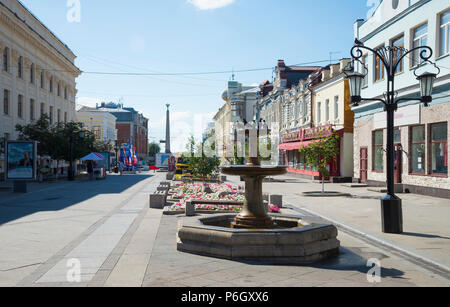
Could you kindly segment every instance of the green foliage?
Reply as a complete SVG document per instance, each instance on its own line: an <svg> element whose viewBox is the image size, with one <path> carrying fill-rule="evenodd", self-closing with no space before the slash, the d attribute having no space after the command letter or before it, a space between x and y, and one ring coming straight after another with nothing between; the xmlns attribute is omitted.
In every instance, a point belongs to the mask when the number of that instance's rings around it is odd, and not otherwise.
<svg viewBox="0 0 450 307"><path fill-rule="evenodd" d="M110 152L112 145L101 142L96 142L94 134L88 131L83 131L81 123L71 122L65 123L61 123L51 126L49 122L49 117L45 114L37 121L26 126L17 125L16 129L19 133L19 140L34 141L38 141L38 154L41 156L50 156L52 159L70 161L70 141L72 139L73 159L79 159L93 151Z"/></svg>
<svg viewBox="0 0 450 307"><path fill-rule="evenodd" d="M213 173L217 170L220 165L220 160L216 157L206 157L203 152L204 143L195 144L195 137L191 136L186 146L187 152L183 157L188 163L190 169L192 169L192 173L194 177L201 177L205 178Z"/></svg>
<svg viewBox="0 0 450 307"><path fill-rule="evenodd" d="M320 174L325 178L329 176L329 172L327 167L329 163L332 163L337 157L339 153L339 136L334 133L327 137L323 137L319 140L308 145L304 147L299 150L300 152L305 154L306 163L312 167L312 168L317 167Z"/></svg>
<svg viewBox="0 0 450 307"><path fill-rule="evenodd" d="M154 142L153 142L149 144L149 157L156 157L156 154L160 153L161 151L160 145L158 143Z"/></svg>

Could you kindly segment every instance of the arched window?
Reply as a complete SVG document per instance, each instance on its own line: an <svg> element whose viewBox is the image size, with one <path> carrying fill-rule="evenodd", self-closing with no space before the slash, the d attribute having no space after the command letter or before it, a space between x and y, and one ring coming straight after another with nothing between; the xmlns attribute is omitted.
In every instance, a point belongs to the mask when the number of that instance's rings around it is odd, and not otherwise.
<svg viewBox="0 0 450 307"><path fill-rule="evenodd" d="M6 46L3 51L3 70L5 71L9 71L9 50Z"/></svg>
<svg viewBox="0 0 450 307"><path fill-rule="evenodd" d="M23 78L23 58L21 55L18 60L18 76L19 78Z"/></svg>

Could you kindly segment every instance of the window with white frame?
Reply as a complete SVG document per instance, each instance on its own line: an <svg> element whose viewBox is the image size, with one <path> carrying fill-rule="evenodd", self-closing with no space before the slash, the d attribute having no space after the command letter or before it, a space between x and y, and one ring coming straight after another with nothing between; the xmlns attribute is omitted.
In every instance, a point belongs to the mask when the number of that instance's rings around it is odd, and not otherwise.
<svg viewBox="0 0 450 307"><path fill-rule="evenodd" d="M418 27L413 30L413 46L411 47L415 48L428 45L427 44L428 30L428 24L426 23ZM412 56L412 66L415 66L420 64L424 61L420 57L420 52L423 50L419 49L415 51L414 52Z"/></svg>
<svg viewBox="0 0 450 307"><path fill-rule="evenodd" d="M440 15L440 56L442 56L450 53L450 9Z"/></svg>
<svg viewBox="0 0 450 307"><path fill-rule="evenodd" d="M339 115L339 96L335 96L334 101L334 118L337 119L338 119Z"/></svg>
<svg viewBox="0 0 450 307"><path fill-rule="evenodd" d="M318 103L317 111L317 115L318 123L321 123L322 120L321 115L321 102Z"/></svg>
<svg viewBox="0 0 450 307"><path fill-rule="evenodd" d="M330 103L328 99L327 99L325 103L325 121L328 122L329 122L330 117L329 116L330 107Z"/></svg>
<svg viewBox="0 0 450 307"><path fill-rule="evenodd" d="M362 65L363 65L361 73L365 75L365 77L363 81L363 87L366 87L368 84L368 62L368 56L367 54L362 57Z"/></svg>

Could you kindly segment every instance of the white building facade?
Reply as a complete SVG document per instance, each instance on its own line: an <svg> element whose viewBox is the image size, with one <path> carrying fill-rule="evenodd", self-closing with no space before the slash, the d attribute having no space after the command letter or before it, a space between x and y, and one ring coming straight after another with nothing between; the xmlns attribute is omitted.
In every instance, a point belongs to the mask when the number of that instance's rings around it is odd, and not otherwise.
<svg viewBox="0 0 450 307"><path fill-rule="evenodd" d="M0 95L1 100L0 117L0 136L9 139L17 139L18 133L14 130L17 124L26 125L40 118L41 114L47 114L52 124L59 122L66 122L75 120L75 113L76 79L81 73L74 63L76 57L70 49L62 42L29 11L18 1L13 0L1 1L0 10Z"/></svg>
<svg viewBox="0 0 450 307"><path fill-rule="evenodd" d="M396 146L395 163L395 179L398 190L444 197L450 197L450 181L448 177L450 112L450 49L449 45L450 19L450 2L435 0L417 0L405 1L383 0L372 17L365 21L359 19L355 24L355 37L367 46L373 49L390 46L403 47L408 50L421 46L429 46L435 51L430 60L441 70L434 86L433 101L428 108L416 100L401 102L395 116L395 142ZM387 140L386 123L386 114L381 103L374 101L362 102L358 107L352 107L355 113L354 162L354 177L361 182L384 186L386 178L386 167L385 146ZM397 98L418 98L420 94L419 84L413 71L419 74L426 71L437 72L436 68L421 61L418 52L404 58L398 68L395 78ZM368 73L364 82L362 98L382 98L387 89L386 74L379 59L368 53L363 55L362 61ZM358 70L363 71L362 66Z"/></svg>

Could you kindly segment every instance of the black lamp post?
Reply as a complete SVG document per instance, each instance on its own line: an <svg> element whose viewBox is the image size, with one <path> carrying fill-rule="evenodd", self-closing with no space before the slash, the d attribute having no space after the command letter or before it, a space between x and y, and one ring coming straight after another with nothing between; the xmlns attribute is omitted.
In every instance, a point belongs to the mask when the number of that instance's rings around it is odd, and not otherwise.
<svg viewBox="0 0 450 307"><path fill-rule="evenodd" d="M73 131L70 135L69 140L69 149L70 155L68 179L68 181L74 181L74 177L73 160ZM83 139L84 137L84 132L80 130L79 135L80 139Z"/></svg>
<svg viewBox="0 0 450 307"><path fill-rule="evenodd" d="M394 170L394 114L398 107L399 101L406 101L417 100L423 103L426 107L432 100L433 83L439 73L439 68L435 65L438 70L438 74L426 72L420 75L416 74L417 68L414 72L420 83L420 88L421 98L406 98L396 99L396 93L394 85L395 75L400 64L405 58L408 55L418 52L421 59L421 63L432 63L428 60L433 56L433 50L427 46L421 46L408 51L402 47L396 47L392 46L380 48L375 50L365 46L360 41L356 40L355 45L351 50L351 54L354 62L358 62L366 69L361 60L363 56L363 49L370 51L376 57L382 62L387 75L387 92L383 93L384 99L372 98L361 98L361 93L363 81L367 74L363 74L355 71L354 66L350 73L346 73L350 86L350 90L351 102L357 107L361 101L381 101L385 106L385 110L387 113L387 144L386 148L387 162L387 195L381 199L382 219L383 232L399 234L403 232L402 200L395 195Z"/></svg>

